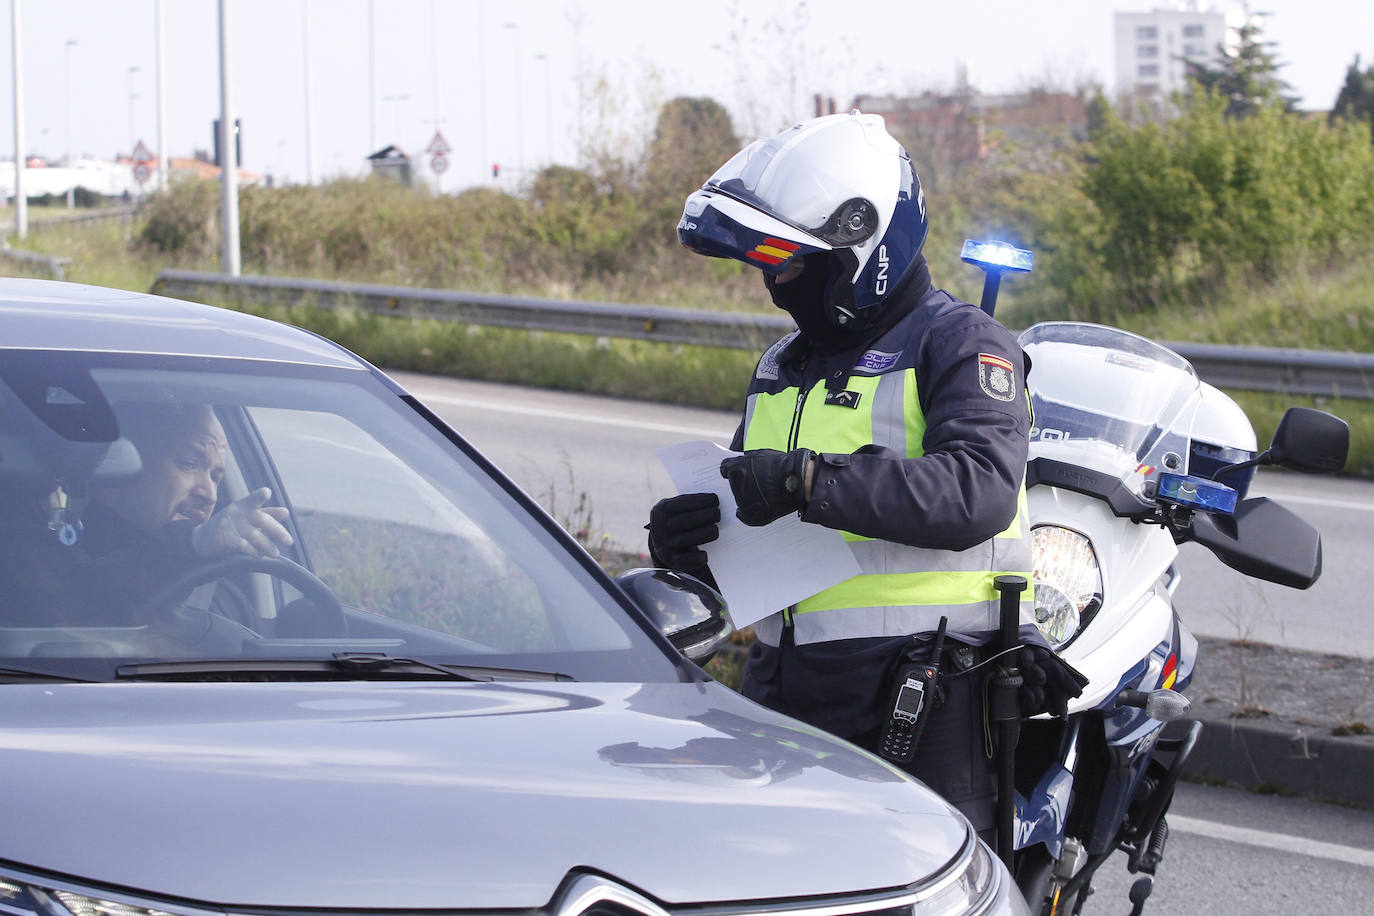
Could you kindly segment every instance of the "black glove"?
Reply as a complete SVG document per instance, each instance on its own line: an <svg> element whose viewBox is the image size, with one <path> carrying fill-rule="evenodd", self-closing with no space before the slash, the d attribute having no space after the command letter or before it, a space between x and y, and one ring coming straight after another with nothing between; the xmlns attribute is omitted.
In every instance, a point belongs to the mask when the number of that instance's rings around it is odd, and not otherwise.
<svg viewBox="0 0 1374 916"><path fill-rule="evenodd" d="M788 453L764 448L724 459L720 467L721 476L728 480L737 503L737 517L748 526L762 526L805 506L805 473L815 454L810 449L796 449Z"/></svg>
<svg viewBox="0 0 1374 916"><path fill-rule="evenodd" d="M718 535L717 523L720 519L719 498L713 493L691 493L663 499L652 508L648 527L650 552L657 563L680 572L693 573L706 569L708 563L707 556L700 546L715 540Z"/></svg>
<svg viewBox="0 0 1374 916"><path fill-rule="evenodd" d="M1035 645L1022 646L1018 656L1018 664L1023 682L1017 693L1022 714L1028 717L1047 712L1053 716L1062 717L1066 715L1068 701L1081 695L1089 680L1046 647Z"/></svg>

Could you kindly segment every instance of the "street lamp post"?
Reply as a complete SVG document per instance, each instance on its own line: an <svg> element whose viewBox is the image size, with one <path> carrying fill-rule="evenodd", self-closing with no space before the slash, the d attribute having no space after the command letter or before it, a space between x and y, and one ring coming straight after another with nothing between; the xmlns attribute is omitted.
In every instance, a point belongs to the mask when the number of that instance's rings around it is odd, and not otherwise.
<svg viewBox="0 0 1374 916"><path fill-rule="evenodd" d="M157 186L159 190L166 190L168 185L168 163L167 144L164 127L166 121L165 98L165 73L163 0L156 0L155 5L156 122L157 170Z"/></svg>
<svg viewBox="0 0 1374 916"><path fill-rule="evenodd" d="M238 166L231 101L229 73L229 48L227 0L218 0L219 65L220 85L220 118L219 129L221 186L222 272L232 276L239 276L241 271L241 256L237 176Z"/></svg>
<svg viewBox="0 0 1374 916"><path fill-rule="evenodd" d="M73 168L71 145L70 116L70 108L71 96L70 89L71 49L78 43L76 39L67 39L64 44L65 66L64 115L64 155L66 167L70 172ZM67 190L66 203L68 209L72 209L74 205L74 192L75 184L74 179Z"/></svg>
<svg viewBox="0 0 1374 916"><path fill-rule="evenodd" d="M304 105L307 184L313 186L316 180L315 161L311 107L312 96L311 87L311 68L309 22L310 0L302 0L302 27L304 90Z"/></svg>
<svg viewBox="0 0 1374 916"><path fill-rule="evenodd" d="M517 149L517 173L522 176L524 169L523 152L523 125L521 79L521 59L519 41L519 25L512 22L506 22L503 27L512 31L515 47L513 58L515 67L515 106Z"/></svg>
<svg viewBox="0 0 1374 916"><path fill-rule="evenodd" d="M24 123L22 77L21 0L11 0L12 70L14 129L14 199L15 234L20 239L27 237L27 212L26 193L23 187L23 176L25 163L23 145L23 129Z"/></svg>
<svg viewBox="0 0 1374 916"><path fill-rule="evenodd" d="M552 166L554 158L553 149L552 107L551 92L551 67L549 55L543 51L535 55L535 59L543 62L544 66L545 93L546 149L547 164Z"/></svg>
<svg viewBox="0 0 1374 916"><path fill-rule="evenodd" d="M376 73L375 4L374 0L368 0L367 15L368 55L368 101L369 123L369 155L377 150L376 129Z"/></svg>
<svg viewBox="0 0 1374 916"><path fill-rule="evenodd" d="M128 68L129 102L129 128L130 138L129 149L132 150L137 143L135 116L135 101L139 96L134 90L134 75L141 70L140 66L135 65Z"/></svg>
<svg viewBox="0 0 1374 916"><path fill-rule="evenodd" d="M400 112L402 103L411 97L409 93L403 93L383 96L383 102L392 103L396 103L393 112L395 132L393 143L398 144L400 139L401 125L401 121Z"/></svg>

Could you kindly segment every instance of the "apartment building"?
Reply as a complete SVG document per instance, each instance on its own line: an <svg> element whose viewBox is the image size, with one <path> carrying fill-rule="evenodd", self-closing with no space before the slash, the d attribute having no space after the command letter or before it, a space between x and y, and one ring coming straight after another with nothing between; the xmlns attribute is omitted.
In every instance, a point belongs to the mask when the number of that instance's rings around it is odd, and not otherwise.
<svg viewBox="0 0 1374 916"><path fill-rule="evenodd" d="M1199 9L1198 3L1181 3L1174 6L1136 13L1115 13L1114 18L1114 38L1117 94L1164 97L1185 87L1186 75L1185 60L1200 63L1214 62L1219 56L1218 48L1233 43L1236 12L1228 14L1211 8Z"/></svg>

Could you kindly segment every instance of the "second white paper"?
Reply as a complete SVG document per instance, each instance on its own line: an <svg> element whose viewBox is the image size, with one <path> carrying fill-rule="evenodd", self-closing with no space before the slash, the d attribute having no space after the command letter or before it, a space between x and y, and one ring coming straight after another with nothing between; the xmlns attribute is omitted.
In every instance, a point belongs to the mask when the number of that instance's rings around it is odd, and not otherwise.
<svg viewBox="0 0 1374 916"><path fill-rule="evenodd" d="M720 461L737 453L705 440L663 447L656 451L680 493L714 492L720 500L719 538L702 546L735 625L742 628L861 572L840 531L802 522L795 514L789 514L763 527L746 526L734 515L737 505L728 482L719 474Z"/></svg>

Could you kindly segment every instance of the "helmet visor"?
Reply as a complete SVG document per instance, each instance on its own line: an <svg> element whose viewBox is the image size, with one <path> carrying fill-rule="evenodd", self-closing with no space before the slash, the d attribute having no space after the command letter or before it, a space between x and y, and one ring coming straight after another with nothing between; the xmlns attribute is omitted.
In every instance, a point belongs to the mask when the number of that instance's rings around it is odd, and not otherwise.
<svg viewBox="0 0 1374 916"><path fill-rule="evenodd" d="M880 118L850 120L847 115L843 120L798 127L752 143L729 160L709 178L702 189L730 197L834 247L857 246L876 233L885 215L876 207L874 189L890 185L899 148L884 134L894 150L883 152L867 141L855 142L875 126L881 131Z"/></svg>
<svg viewBox="0 0 1374 916"><path fill-rule="evenodd" d="M773 216L734 198L703 189L688 198L678 229L679 240L688 248L705 255L739 260L773 275L781 273L794 256L832 249L828 243Z"/></svg>

